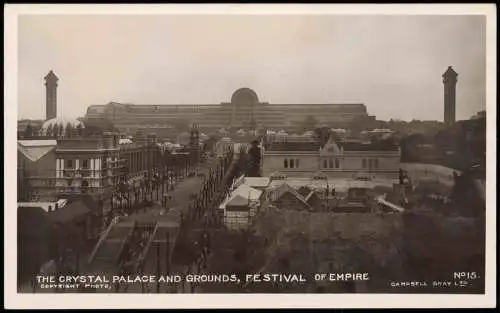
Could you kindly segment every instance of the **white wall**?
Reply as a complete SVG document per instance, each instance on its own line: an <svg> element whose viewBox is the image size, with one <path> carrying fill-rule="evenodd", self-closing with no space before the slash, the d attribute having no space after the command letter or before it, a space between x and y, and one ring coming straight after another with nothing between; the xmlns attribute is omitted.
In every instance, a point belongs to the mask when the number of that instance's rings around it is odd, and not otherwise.
<svg viewBox="0 0 500 313"><path fill-rule="evenodd" d="M291 176L300 175L305 172L306 173L312 173L318 171L318 167L319 163L318 161L319 155L295 155L291 154L275 155L264 154L262 161L262 173L265 178L274 172L277 171L284 173ZM284 160L286 159L291 160L289 159L299 160L299 166L296 168L284 167ZM288 160L288 166L290 163Z"/></svg>
<svg viewBox="0 0 500 313"><path fill-rule="evenodd" d="M369 171L374 175L392 178L397 178L400 166L400 157L398 153L383 155L358 155L356 154L340 156L328 156L323 158L332 159L335 167L335 158L339 159L340 163L340 169L334 168L322 168L322 163L323 157L318 156L320 154L312 155L276 154L264 154L262 161L262 173L264 177L268 177L273 173L277 171L291 177L311 177L312 174L320 170L329 177L341 177L350 178L358 172L368 172L368 160L364 169L362 166L362 160L370 158L373 159L378 159L378 168ZM284 159L299 159L299 168L284 168Z"/></svg>
<svg viewBox="0 0 500 313"><path fill-rule="evenodd" d="M432 164L408 163L401 163L401 168L407 172L410 177L413 181L425 180L429 180L436 181L445 185L449 186L453 186L453 174L454 172L459 175L460 171L449 168L444 166Z"/></svg>

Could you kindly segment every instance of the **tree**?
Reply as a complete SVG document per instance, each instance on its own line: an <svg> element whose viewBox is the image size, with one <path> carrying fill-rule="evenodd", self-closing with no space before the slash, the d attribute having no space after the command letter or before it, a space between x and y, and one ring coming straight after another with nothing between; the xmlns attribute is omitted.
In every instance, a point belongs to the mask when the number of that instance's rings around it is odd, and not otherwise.
<svg viewBox="0 0 500 313"><path fill-rule="evenodd" d="M105 118L91 118L93 119L89 119L85 120L85 133L88 135L100 135L104 132L112 132L116 129L115 128L114 124L109 120ZM79 124L80 128L83 128L80 126Z"/></svg>
<svg viewBox="0 0 500 313"><path fill-rule="evenodd" d="M308 115L301 123L300 125L301 131L306 131L315 129L315 128L318 123L317 119L312 115Z"/></svg>
<svg viewBox="0 0 500 313"><path fill-rule="evenodd" d="M34 133L33 129L30 123L29 122L25 129L24 134L24 139L28 139L32 137L33 137Z"/></svg>
<svg viewBox="0 0 500 313"><path fill-rule="evenodd" d="M400 143L401 149L401 160L404 162L414 162L419 160L419 151L418 146L425 143L425 137L421 134L411 134L413 135L406 136L402 138Z"/></svg>
<svg viewBox="0 0 500 313"><path fill-rule="evenodd" d="M68 137L72 137L73 133L73 127L71 123L69 121L66 126L65 133L66 131L65 136Z"/></svg>
<svg viewBox="0 0 500 313"><path fill-rule="evenodd" d="M49 137L52 137L53 133L53 128L52 124L49 124L46 130L46 134L45 135Z"/></svg>
<svg viewBox="0 0 500 313"><path fill-rule="evenodd" d="M321 144L321 146L323 146L327 143L329 139L333 134L330 128L326 127L320 127L315 129L314 130L314 136Z"/></svg>
<svg viewBox="0 0 500 313"><path fill-rule="evenodd" d="M59 125L57 124L55 124L52 130L53 134L53 137L56 138L58 137L59 133Z"/></svg>
<svg viewBox="0 0 500 313"><path fill-rule="evenodd" d="M249 163L249 167L247 173L248 176L254 177L258 177L260 176L261 156L261 150L259 146L259 142L257 140L253 140L251 144L251 148L250 148L248 153L250 158Z"/></svg>
<svg viewBox="0 0 500 313"><path fill-rule="evenodd" d="M204 151L207 152L213 151L218 140L216 137L211 135L206 141L205 139L204 146Z"/></svg>
<svg viewBox="0 0 500 313"><path fill-rule="evenodd" d="M76 135L78 136L82 136L83 132L83 128L81 124L78 124L76 127Z"/></svg>

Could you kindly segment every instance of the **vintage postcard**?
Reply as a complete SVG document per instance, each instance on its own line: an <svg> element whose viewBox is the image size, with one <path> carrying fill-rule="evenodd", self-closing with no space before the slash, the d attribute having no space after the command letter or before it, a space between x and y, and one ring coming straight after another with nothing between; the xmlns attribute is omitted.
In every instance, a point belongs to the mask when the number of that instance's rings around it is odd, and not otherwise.
<svg viewBox="0 0 500 313"><path fill-rule="evenodd" d="M495 5L6 5L5 22L5 232L5 299L8 308L38 308L369 307L494 307L496 290L496 190L496 14Z"/></svg>

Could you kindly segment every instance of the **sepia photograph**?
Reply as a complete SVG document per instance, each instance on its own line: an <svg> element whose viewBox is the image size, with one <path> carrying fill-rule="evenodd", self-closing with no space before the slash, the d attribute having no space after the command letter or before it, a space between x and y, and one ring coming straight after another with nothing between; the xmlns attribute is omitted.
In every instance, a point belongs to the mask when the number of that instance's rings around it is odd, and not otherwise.
<svg viewBox="0 0 500 313"><path fill-rule="evenodd" d="M8 5L12 19L6 19L6 96L6 149L5 202L6 250L14 262L6 266L14 296L43 298L70 294L84 307L92 295L122 296L156 294L165 309L172 294L210 295L230 297L266 295L271 302L281 296L416 295L423 306L428 295L483 296L495 294L495 259L496 137L494 133L496 110L496 18L494 5L425 7L427 11L400 4L394 15L383 5L362 6L276 5L265 12L266 5L236 5L207 5L191 10L189 5L138 6L130 5L80 5L81 10L62 5Z"/></svg>

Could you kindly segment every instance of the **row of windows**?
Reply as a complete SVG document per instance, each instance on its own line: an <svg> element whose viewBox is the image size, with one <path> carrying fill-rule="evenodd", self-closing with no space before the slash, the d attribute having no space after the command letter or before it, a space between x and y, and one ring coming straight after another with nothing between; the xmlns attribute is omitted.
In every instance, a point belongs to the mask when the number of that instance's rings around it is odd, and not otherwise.
<svg viewBox="0 0 500 313"><path fill-rule="evenodd" d="M74 168L75 164L73 159L66 159L66 167L70 169ZM83 159L81 164L81 168L84 169L88 169L89 167L89 160L87 159Z"/></svg>
<svg viewBox="0 0 500 313"><path fill-rule="evenodd" d="M326 158L322 160L322 168L325 169L329 168L330 169L340 169L341 167L341 163L340 159L335 158L327 159ZM365 169L378 169L379 167L379 161L378 159L374 159L368 158L370 159L362 159L362 168ZM299 159L284 159L284 165L283 163L284 168L299 168Z"/></svg>
<svg viewBox="0 0 500 313"><path fill-rule="evenodd" d="M379 160L377 159L362 159L362 168L366 169L367 168L371 169L372 168L379 168Z"/></svg>
<svg viewBox="0 0 500 313"><path fill-rule="evenodd" d="M340 167L340 160L338 159L323 159L322 166L322 168L334 168L339 169Z"/></svg>
<svg viewBox="0 0 500 313"><path fill-rule="evenodd" d="M284 168L299 168L300 162L299 164L299 159L285 159L284 162Z"/></svg>

